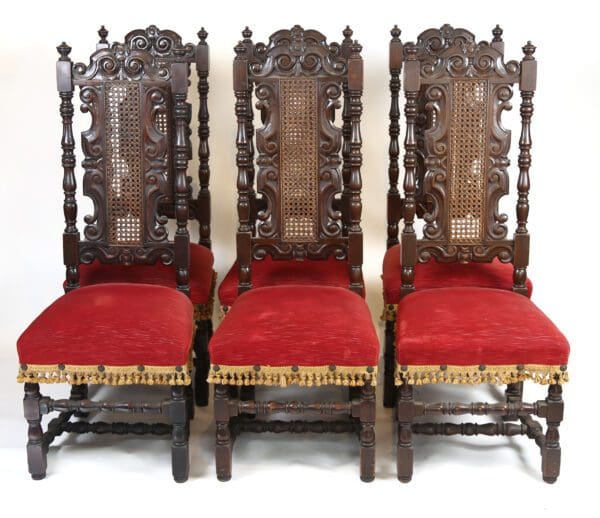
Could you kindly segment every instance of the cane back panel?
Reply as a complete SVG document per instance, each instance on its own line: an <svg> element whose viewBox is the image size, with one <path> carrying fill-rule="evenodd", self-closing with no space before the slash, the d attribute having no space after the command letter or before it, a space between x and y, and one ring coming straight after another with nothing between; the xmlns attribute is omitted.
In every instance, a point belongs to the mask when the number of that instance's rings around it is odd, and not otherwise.
<svg viewBox="0 0 600 518"><path fill-rule="evenodd" d="M338 197L342 190L341 162L342 129L334 124L336 110L341 107L341 98L348 79L349 62L343 46L335 43L329 44L321 33L296 26L289 30L281 30L271 36L268 44L242 45L236 47L238 58L247 69L247 81L257 100L256 106L261 112L263 126L256 131L257 166L256 187L264 205L256 214L256 220L249 223L255 228L251 253L256 258L262 258L267 252L277 258L323 258L333 253L339 258L347 257L347 240L342 231L342 218Z"/></svg>
<svg viewBox="0 0 600 518"><path fill-rule="evenodd" d="M135 262L151 263L159 259L166 264L172 263L175 257L175 247L168 239L167 218L159 214L158 205L163 198L171 193L169 180L170 162L177 157L179 169L187 164L185 158L177 155L177 151L186 152L181 138L185 131L182 116L179 122L181 128L172 151L168 129L174 127L172 119L174 97L171 65L157 63L151 54L143 50L131 50L119 43L99 49L91 57L89 65L79 63L72 65L69 80L79 88L82 112L91 114L91 127L82 133L83 166L85 170L83 178L83 193L93 201L93 214L85 216L84 239L78 242L78 260L86 264L98 259L104 262L119 262L127 264ZM59 64L71 65L64 54ZM181 207L187 216L187 202L180 201ZM61 81L59 72L59 90L67 90ZM181 108L186 95L179 94ZM185 73L178 69L178 74L186 81ZM182 88L182 78L178 78L178 91Z"/></svg>
<svg viewBox="0 0 600 518"><path fill-rule="evenodd" d="M421 50L423 61L419 61L420 87L419 93L427 122L422 132L422 145L417 147L422 155L424 170L422 176L421 195L425 205L423 239L417 243L418 261L427 261L432 256L441 261L489 261L496 257L507 262L513 259L513 242L507 239L506 215L500 213L498 207L499 199L508 192L508 156L511 134L501 123L502 111L511 108L512 86L519 81L520 65L515 61L504 63L502 49L484 42L475 43L466 37L456 38L431 59Z"/></svg>

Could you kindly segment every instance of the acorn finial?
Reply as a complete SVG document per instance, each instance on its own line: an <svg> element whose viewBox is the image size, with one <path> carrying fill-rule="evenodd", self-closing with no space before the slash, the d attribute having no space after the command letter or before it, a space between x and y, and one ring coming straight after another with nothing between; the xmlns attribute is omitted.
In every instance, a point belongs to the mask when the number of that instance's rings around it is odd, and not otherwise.
<svg viewBox="0 0 600 518"><path fill-rule="evenodd" d="M252 37L253 33L247 25L243 31L242 30L242 35L244 38L244 39L248 40Z"/></svg>
<svg viewBox="0 0 600 518"><path fill-rule="evenodd" d="M108 40L106 39L109 33L109 32L105 27L103 24L97 32L100 38L99 43L102 44L108 44Z"/></svg>
<svg viewBox="0 0 600 518"><path fill-rule="evenodd" d="M57 47L57 51L59 52L60 56L59 60L62 61L69 61L69 57L68 57L72 49L67 43L63 42Z"/></svg>
<svg viewBox="0 0 600 518"><path fill-rule="evenodd" d="M502 37L503 31L501 27L500 27L498 23L492 31L493 37L493 42L503 42Z"/></svg>
<svg viewBox="0 0 600 518"><path fill-rule="evenodd" d="M203 26L197 34L197 35L201 43L204 43L208 35L208 33Z"/></svg>
<svg viewBox="0 0 600 518"><path fill-rule="evenodd" d="M347 25L345 29L343 31L343 35L345 39L347 42L351 42L351 38L353 34L353 30L351 29L349 25Z"/></svg>
<svg viewBox="0 0 600 518"><path fill-rule="evenodd" d="M522 47L523 52L525 55L524 60L532 60L534 59L533 55L536 51L536 47L533 45L531 41L528 41L526 45Z"/></svg>
<svg viewBox="0 0 600 518"><path fill-rule="evenodd" d="M394 26L390 32L394 41L398 41L401 34L401 31L396 24Z"/></svg>

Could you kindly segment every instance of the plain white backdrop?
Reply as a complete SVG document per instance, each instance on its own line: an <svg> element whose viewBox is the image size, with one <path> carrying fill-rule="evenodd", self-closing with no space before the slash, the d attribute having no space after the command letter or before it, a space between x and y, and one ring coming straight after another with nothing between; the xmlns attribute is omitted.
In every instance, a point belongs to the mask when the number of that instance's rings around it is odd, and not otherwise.
<svg viewBox="0 0 600 518"><path fill-rule="evenodd" d="M579 514L591 514L584 505L594 497L593 475L599 461L595 438L599 419L593 414L600 371L597 337L597 228L599 173L597 166L600 66L597 50L597 18L587 2L401 2L278 2L124 1L16 3L4 7L0 46L0 111L2 251L0 255L0 485L3 489L0 510L47 515L46 507L81 515L208 516L307 516L408 514L454 516L469 514L556 513L584 504ZM234 448L232 482L219 484L214 476L212 408L198 410L192 429L192 466L190 482L178 486L171 480L169 442L153 438L61 437L51 447L47 480L33 483L27 473L25 455L26 426L21 407L22 387L16 383L16 339L32 319L60 294L63 277L61 235L63 227L58 102L55 85L56 46L65 39L73 48L72 59L86 62L97 40L96 30L104 23L110 31L109 40L122 39L127 31L153 24L178 31L186 41L194 41L201 25L208 29L211 58L210 78L212 233L216 266L221 278L234 260L235 206L235 129L231 69L233 48L246 24L254 30L254 41L267 41L271 32L297 24L322 31L330 40L341 41L344 25L350 24L364 48L365 74L363 132L363 223L368 301L380 334L381 298L380 272L386 235L385 205L389 106L387 56L390 28L397 22L404 41L414 40L420 31L447 23L470 30L487 41L496 22L503 26L507 59L521 59L521 47L529 38L538 48L538 89L534 101L530 228L532 238L530 275L534 282L534 300L555 322L571 341L570 382L565 388L566 413L562 428L563 471L555 486L541 482L539 449L525 438L416 438L415 479L407 486L396 481L391 410L378 408L377 479L369 485L358 481L358 444L351 436L241 436ZM502 395L497 387L421 389L419 395L444 400L489 400ZM519 94L514 95L515 110L506 118L513 130L511 178L515 178ZM514 224L515 195L513 191L502 205ZM526 398L533 401L545 394L539 387L526 386ZM136 389L114 397L137 398ZM195 78L189 93L196 109ZM61 394L60 387L43 388L51 395ZM190 175L197 170L197 159L190 164ZM81 201L80 217L90 206ZM102 396L109 388L92 393Z"/></svg>

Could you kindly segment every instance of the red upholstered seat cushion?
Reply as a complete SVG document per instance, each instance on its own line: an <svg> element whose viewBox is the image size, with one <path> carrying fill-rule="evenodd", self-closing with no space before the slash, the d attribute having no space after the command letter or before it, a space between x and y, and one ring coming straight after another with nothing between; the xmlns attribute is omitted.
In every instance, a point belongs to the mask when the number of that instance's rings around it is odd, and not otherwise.
<svg viewBox="0 0 600 518"><path fill-rule="evenodd" d="M349 285L349 269L348 262L337 260L331 255L327 260L273 260L269 255L262 260L252 262L252 282L253 288L258 288L270 286L291 285L308 285L341 287L347 289ZM218 288L218 296L222 306L231 306L238 296L238 264L236 260Z"/></svg>
<svg viewBox="0 0 600 518"><path fill-rule="evenodd" d="M159 262L152 265L135 264L131 265L113 264L104 264L94 260L90 265L80 265L80 286L86 286L107 283L141 283L165 286L171 288L176 288L175 271L173 266L167 266ZM190 244L190 298L194 304L206 304L210 299L213 274L213 256L210 250L200 244Z"/></svg>
<svg viewBox="0 0 600 518"><path fill-rule="evenodd" d="M189 298L174 289L144 284L104 283L75 290L60 297L42 312L30 325L18 340L17 346L20 364L51 365L65 364L81 365L128 366L132 365L169 366L186 365L193 335L193 306Z"/></svg>
<svg viewBox="0 0 600 518"><path fill-rule="evenodd" d="M240 366L248 365L279 366L321 366L326 365L363 366L377 366L379 345L368 306L360 296L345 288L292 285L251 289L240 296L225 317L213 336L209 344L211 363L219 365Z"/></svg>
<svg viewBox="0 0 600 518"><path fill-rule="evenodd" d="M426 263L416 264L414 284L417 291L428 289L452 287L471 287L494 288L512 290L513 282L513 265L509 263L502 263L497 259L489 263L439 263L433 259ZM400 299L401 277L401 248L399 244L387 249L383 262L383 274L384 300L385 304L397 304ZM527 283L528 292L531 297L532 283L528 278Z"/></svg>
<svg viewBox="0 0 600 518"><path fill-rule="evenodd" d="M564 336L543 312L538 309L527 297L509 291L485 288L442 288L442 289L418 291L407 296L400 301L397 314L396 351L397 362L401 365L455 365L459 366L476 365L566 365L569 354L569 344Z"/></svg>

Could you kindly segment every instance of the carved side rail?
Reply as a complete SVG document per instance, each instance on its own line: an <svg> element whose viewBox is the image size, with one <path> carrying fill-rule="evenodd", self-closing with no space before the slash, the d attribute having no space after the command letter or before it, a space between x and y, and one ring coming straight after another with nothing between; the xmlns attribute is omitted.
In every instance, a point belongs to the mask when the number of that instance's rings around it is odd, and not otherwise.
<svg viewBox="0 0 600 518"><path fill-rule="evenodd" d="M231 420L231 431L235 436L242 432L263 433L269 432L274 433L356 433L360 431L360 423L354 420L348 421L301 421L296 420L288 421L281 421L277 420L269 421L260 421L237 418Z"/></svg>
<svg viewBox="0 0 600 518"><path fill-rule="evenodd" d="M545 405L545 401L540 401L533 403L514 402L510 403L494 403L494 404L482 402L464 403L453 402L435 403L415 403L415 416L448 415L463 415L467 414L476 415L497 415L501 416L508 415L516 416L531 415L543 415L539 412Z"/></svg>
<svg viewBox="0 0 600 518"><path fill-rule="evenodd" d="M295 401L287 401L283 402L271 401L237 401L237 413L259 416L281 413L290 414L325 415L350 415L352 412L352 403L346 402L329 402L307 403Z"/></svg>
<svg viewBox="0 0 600 518"><path fill-rule="evenodd" d="M515 424L498 422L500 423L420 423L412 425L412 432L427 435L443 435L448 436L457 435L474 436L478 435L497 436L499 435L506 436L527 435L529 431L527 425L521 425Z"/></svg>
<svg viewBox="0 0 600 518"><path fill-rule="evenodd" d="M40 402L40 408L43 414L55 411L63 413L69 413L78 411L87 413L94 412L136 413L149 414L168 414L168 408L171 404L169 400L155 403L143 402L121 402L103 401L99 402L86 399L80 400L61 399L57 400L53 400L49 398L43 398Z"/></svg>

